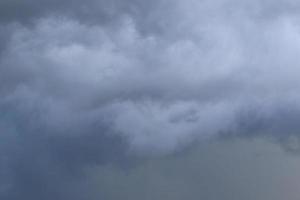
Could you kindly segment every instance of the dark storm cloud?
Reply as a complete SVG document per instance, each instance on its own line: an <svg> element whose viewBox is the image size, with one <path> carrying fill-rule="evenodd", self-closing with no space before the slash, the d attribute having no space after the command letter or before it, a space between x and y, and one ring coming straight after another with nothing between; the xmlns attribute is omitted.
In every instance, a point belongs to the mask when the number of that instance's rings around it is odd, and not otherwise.
<svg viewBox="0 0 300 200"><path fill-rule="evenodd" d="M161 28L159 24L163 21L161 17L163 15L174 6L170 2L165 0L161 1L155 0L151 1L129 0L113 0L109 1L103 0L89 0L85 1L77 0L62 1L56 0L43 0L39 1L33 0L21 1L15 0L11 1L7 0L0 1L0 21L3 23L10 23L14 22L21 23L28 25L32 25L37 20L46 17L52 16L73 18L87 24L92 24L111 25L118 22L120 20L125 16L133 16L135 21L140 24L141 31L147 31L154 32Z"/></svg>
<svg viewBox="0 0 300 200"><path fill-rule="evenodd" d="M300 45L298 3L294 1L244 1L226 0L204 1L189 0L185 1L146 1L130 0L98 1L94 0L82 1L11 1L5 0L0 3L0 19L1 23L0 38L0 95L1 167L0 196L4 199L85 199L82 184L84 177L78 177L87 166L111 163L125 166L132 155L154 155L169 154L198 140L231 134L246 136L251 135L271 135L277 138L297 138L300 128L297 122L300 114L299 93L299 55ZM75 189L79 194L71 192Z"/></svg>
<svg viewBox="0 0 300 200"><path fill-rule="evenodd" d="M118 164L121 168L126 167L129 160L126 159L125 144L119 138L109 135L105 123L101 123L101 116L99 116L98 121L90 120L81 120L77 124L75 119L61 121L62 125L60 128L50 127L41 120L45 114L41 109L46 109L41 105L27 105L39 102L27 102L24 98L22 102L11 100L8 102L1 102L1 123L0 127L1 133L1 180L0 185L1 191L0 195L1 199L63 199L67 198L78 199L84 199L84 191L81 187L80 181L84 180L82 169L86 166L90 166L109 163ZM83 134L77 132L85 132ZM85 118L90 118L86 115Z"/></svg>
<svg viewBox="0 0 300 200"><path fill-rule="evenodd" d="M86 16L94 16L100 21L112 16L124 14L122 11L122 7L127 4L124 4L120 1L112 0L114 1L106 1L98 0L100 1L90 0L84 2L77 0L63 1L53 0L55 1L46 0L38 1L32 0L26 1L11 1L5 0L1 2L1 20L4 22L29 22L43 17L47 17L47 15L68 15L80 18Z"/></svg>

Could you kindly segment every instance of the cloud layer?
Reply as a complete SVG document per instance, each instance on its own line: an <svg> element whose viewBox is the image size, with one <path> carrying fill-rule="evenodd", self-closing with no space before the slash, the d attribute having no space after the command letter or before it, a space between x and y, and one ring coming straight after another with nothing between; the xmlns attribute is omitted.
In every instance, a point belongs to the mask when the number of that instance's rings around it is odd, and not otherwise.
<svg viewBox="0 0 300 200"><path fill-rule="evenodd" d="M300 62L298 54L300 49L299 4L295 1L247 1L225 0L203 1L171 1L167 0L146 2L133 0L121 1L90 0L86 1L30 1L24 2L3 0L0 4L0 57L0 131L1 169L5 178L0 181L0 196L4 199L81 199L70 191L60 191L58 183L70 183L85 166L112 163L124 166L133 155L163 155L175 152L198 140L231 134L243 136L254 135L273 135L281 140L298 137L300 109L299 67Z"/></svg>

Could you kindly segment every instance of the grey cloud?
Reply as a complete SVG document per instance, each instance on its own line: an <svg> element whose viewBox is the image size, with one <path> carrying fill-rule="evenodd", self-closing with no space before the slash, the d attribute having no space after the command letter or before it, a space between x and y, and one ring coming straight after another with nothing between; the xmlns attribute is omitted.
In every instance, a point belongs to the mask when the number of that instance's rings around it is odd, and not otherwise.
<svg viewBox="0 0 300 200"><path fill-rule="evenodd" d="M88 121L80 120L80 124L76 124L76 120L71 120L59 121L64 124L60 128L50 127L41 120L45 114L41 105L37 109L30 107L24 98L22 103L18 102L12 104L13 100L7 103L1 103L1 123L0 127L1 133L1 182L0 186L1 190L0 195L1 199L50 199L54 198L61 199L69 198L76 199L82 199L85 192L82 188L82 183L84 179L83 172L84 167L110 163L115 164L123 168L127 167L130 161L125 152L126 145L119 138L109 135L106 126L100 122ZM75 134L79 131L80 132L84 131L84 134Z"/></svg>
<svg viewBox="0 0 300 200"><path fill-rule="evenodd" d="M298 12L299 3L295 1L239 1L231 0L197 1L101 1L90 0L86 1L0 1L1 30L0 91L1 170L6 177L0 183L0 193L4 199L66 199L85 199L78 194L62 190L60 184L72 184L80 191L83 177L72 179L88 166L109 163L124 165L137 155L166 155L180 150L196 141L228 135L248 136L271 135L283 142L287 138L298 138L299 98L298 66L300 61L298 55L300 43Z"/></svg>
<svg viewBox="0 0 300 200"><path fill-rule="evenodd" d="M30 25L34 24L35 21L42 18L51 16L75 18L75 19L88 24L99 24L104 25L116 23L125 16L129 15L134 17L137 22L141 20L138 18L143 18L141 25L146 21L154 22L152 18L159 17L164 14L164 10L174 6L168 1L161 1L153 0L155 1L123 0L113 0L109 1L101 0L89 0L85 1L75 0L64 1L54 0L43 0L39 1L31 0L25 2L19 1L2 0L0 4L1 11L0 20L4 23L8 23L15 22ZM153 16L153 11L158 10L157 14ZM145 31L148 28L144 27Z"/></svg>
<svg viewBox="0 0 300 200"><path fill-rule="evenodd" d="M260 138L256 138L252 140L223 140L201 143L188 151L174 156L168 156L161 159L149 159L138 166L126 172L110 166L99 166L88 170L91 182L94 182L93 187L93 195L106 199L117 199L121 198L132 199L193 199L206 199L215 200L222 199L226 200L253 199L263 200L268 199L286 199L296 200L298 197L299 178L298 180L299 157L288 154L270 140Z"/></svg>

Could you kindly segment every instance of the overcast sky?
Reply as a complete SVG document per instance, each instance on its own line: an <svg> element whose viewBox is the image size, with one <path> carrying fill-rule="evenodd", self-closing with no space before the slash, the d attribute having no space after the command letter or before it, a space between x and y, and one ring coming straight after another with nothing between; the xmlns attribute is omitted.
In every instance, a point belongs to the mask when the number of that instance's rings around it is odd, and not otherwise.
<svg viewBox="0 0 300 200"><path fill-rule="evenodd" d="M296 200L299 185L300 115L300 2L295 0L86 0L0 0L0 200L60 200L173 199L238 200L242 199L275 200L279 199Z"/></svg>

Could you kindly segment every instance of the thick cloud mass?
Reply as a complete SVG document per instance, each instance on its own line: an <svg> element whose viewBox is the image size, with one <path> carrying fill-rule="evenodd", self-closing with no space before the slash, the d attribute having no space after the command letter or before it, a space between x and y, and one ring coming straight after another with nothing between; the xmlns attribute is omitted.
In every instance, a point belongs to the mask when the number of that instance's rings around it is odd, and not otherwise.
<svg viewBox="0 0 300 200"><path fill-rule="evenodd" d="M132 155L162 155L172 153L198 140L227 135L272 135L283 141L298 138L300 109L299 66L300 37L299 2L291 0L259 1L215 0L199 1L193 0L177 1L98 0L81 1L77 0L58 1L42 0L19 1L1 0L0 5L0 154L0 191L0 199L85 199L78 194L61 188L57 183L70 185L71 190L79 186L71 184L85 166L102 164L107 162L125 166ZM292 149L299 147L293 143Z"/></svg>

